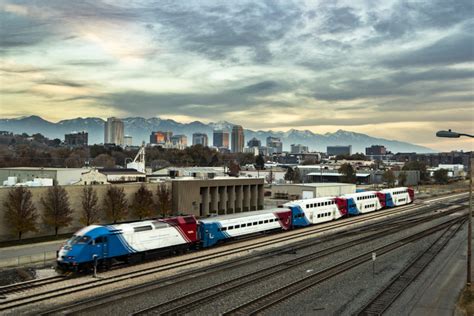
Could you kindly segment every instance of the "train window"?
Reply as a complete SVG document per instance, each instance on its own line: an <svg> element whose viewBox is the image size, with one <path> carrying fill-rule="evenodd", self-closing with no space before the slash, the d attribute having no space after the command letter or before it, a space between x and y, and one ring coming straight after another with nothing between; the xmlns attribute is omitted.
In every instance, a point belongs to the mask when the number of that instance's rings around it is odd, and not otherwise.
<svg viewBox="0 0 474 316"><path fill-rule="evenodd" d="M308 205L306 205L306 208L310 208L311 207L308 203Z"/></svg>
<svg viewBox="0 0 474 316"><path fill-rule="evenodd" d="M263 224L263 221L259 221L259 224Z"/></svg>
<svg viewBox="0 0 474 316"><path fill-rule="evenodd" d="M268 223L268 220L264 220L264 223Z"/></svg>
<svg viewBox="0 0 474 316"><path fill-rule="evenodd" d="M242 229L243 228L247 226L246 224L241 224Z"/></svg>
<svg viewBox="0 0 474 316"><path fill-rule="evenodd" d="M222 227L222 231L226 231L227 229L227 227Z"/></svg>
<svg viewBox="0 0 474 316"><path fill-rule="evenodd" d="M247 226L252 226L252 223L247 223Z"/></svg>
<svg viewBox="0 0 474 316"><path fill-rule="evenodd" d="M134 232L141 232L145 231L152 230L152 227L148 225L146 226L144 226L134 227Z"/></svg>
<svg viewBox="0 0 474 316"><path fill-rule="evenodd" d="M103 239L105 238L101 236L99 238L98 236L95 240L95 244L102 243L106 240Z"/></svg>
<svg viewBox="0 0 474 316"><path fill-rule="evenodd" d="M241 228L240 227L240 225L235 225L235 229Z"/></svg>
<svg viewBox="0 0 474 316"><path fill-rule="evenodd" d="M257 222L253 222L253 225L257 225L259 223Z"/></svg>
<svg viewBox="0 0 474 316"><path fill-rule="evenodd" d="M317 214L317 218L320 218L320 214Z"/></svg>
<svg viewBox="0 0 474 316"><path fill-rule="evenodd" d="M229 230L234 229L234 226L229 226L228 228Z"/></svg>

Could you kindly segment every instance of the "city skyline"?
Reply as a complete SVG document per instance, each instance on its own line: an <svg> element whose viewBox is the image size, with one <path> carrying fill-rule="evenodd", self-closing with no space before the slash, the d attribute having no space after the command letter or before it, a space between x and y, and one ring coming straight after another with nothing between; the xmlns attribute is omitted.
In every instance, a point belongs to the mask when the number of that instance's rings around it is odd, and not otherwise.
<svg viewBox="0 0 474 316"><path fill-rule="evenodd" d="M435 136L436 131L447 128L473 134L473 31L472 4L468 1L437 1L409 3L394 1L380 3L358 2L320 3L264 1L217 4L203 1L187 4L140 1L104 1L75 3L58 1L3 1L0 5L0 20L5 21L0 46L1 99L0 117L7 118L34 114L53 121L80 116L116 117L137 116L170 118L183 122L198 120L205 122L225 120L253 129L286 131L292 128L322 133L342 129L414 143L442 151L455 149L472 150L472 141L468 139L440 139Z"/></svg>

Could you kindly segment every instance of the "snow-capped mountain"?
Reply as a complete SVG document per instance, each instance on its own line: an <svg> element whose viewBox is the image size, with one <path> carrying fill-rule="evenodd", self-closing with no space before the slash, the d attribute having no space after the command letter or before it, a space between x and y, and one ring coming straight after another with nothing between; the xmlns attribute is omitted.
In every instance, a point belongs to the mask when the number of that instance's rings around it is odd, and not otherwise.
<svg viewBox="0 0 474 316"><path fill-rule="evenodd" d="M404 142L373 137L364 134L341 130L334 133L317 134L307 130L300 130L292 129L285 132L254 130L244 129L246 141L254 137L259 138L264 146L267 136L281 137L285 151L289 149L291 144L301 144L309 146L310 150L325 151L327 146L340 145L352 145L352 152L365 152L365 148L374 145L383 145L393 152L419 152L428 153L434 151L429 148ZM103 143L105 121L100 118L78 118L60 121L56 123L45 120L38 116L30 116L11 119L0 119L0 130L8 131L19 134L24 133L31 134L40 133L50 138L64 139L64 134L76 131L87 131L89 135L89 144ZM180 123L170 119L131 117L123 119L125 127L125 134L133 136L133 143L138 145L143 141L148 142L151 131L171 131L175 134L185 134L188 138L188 143L192 143L192 133L208 133L210 145L212 143L212 134L214 129L226 129L230 132L234 124L224 121L206 124L199 121L188 123Z"/></svg>

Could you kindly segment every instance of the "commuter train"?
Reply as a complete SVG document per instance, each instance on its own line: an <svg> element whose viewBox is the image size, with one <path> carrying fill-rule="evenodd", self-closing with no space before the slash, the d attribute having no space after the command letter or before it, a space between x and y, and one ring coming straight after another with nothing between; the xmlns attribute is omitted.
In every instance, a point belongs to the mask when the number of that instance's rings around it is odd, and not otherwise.
<svg viewBox="0 0 474 316"><path fill-rule="evenodd" d="M414 189L401 187L376 191L368 191L334 197L313 198L288 202L280 208L274 209L233 214L211 217L197 220L194 216L182 216L170 218L109 225L93 225L85 227L74 234L60 249L57 256L57 265L62 270L71 270L78 271L91 269L95 262L105 267L109 267L114 262L127 262L144 259L148 255L158 253L174 253L191 249L206 248L230 239L267 231L288 230L335 220L340 218L408 204L414 201Z"/></svg>

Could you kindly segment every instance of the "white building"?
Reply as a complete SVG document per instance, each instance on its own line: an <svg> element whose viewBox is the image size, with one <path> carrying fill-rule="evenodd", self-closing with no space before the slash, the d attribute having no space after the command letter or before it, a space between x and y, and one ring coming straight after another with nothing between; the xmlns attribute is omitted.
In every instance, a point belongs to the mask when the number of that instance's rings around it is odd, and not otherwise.
<svg viewBox="0 0 474 316"><path fill-rule="evenodd" d="M123 121L117 118L113 117L109 118L108 118L104 126L104 144L114 144L119 146L123 146L124 144L124 125Z"/></svg>

